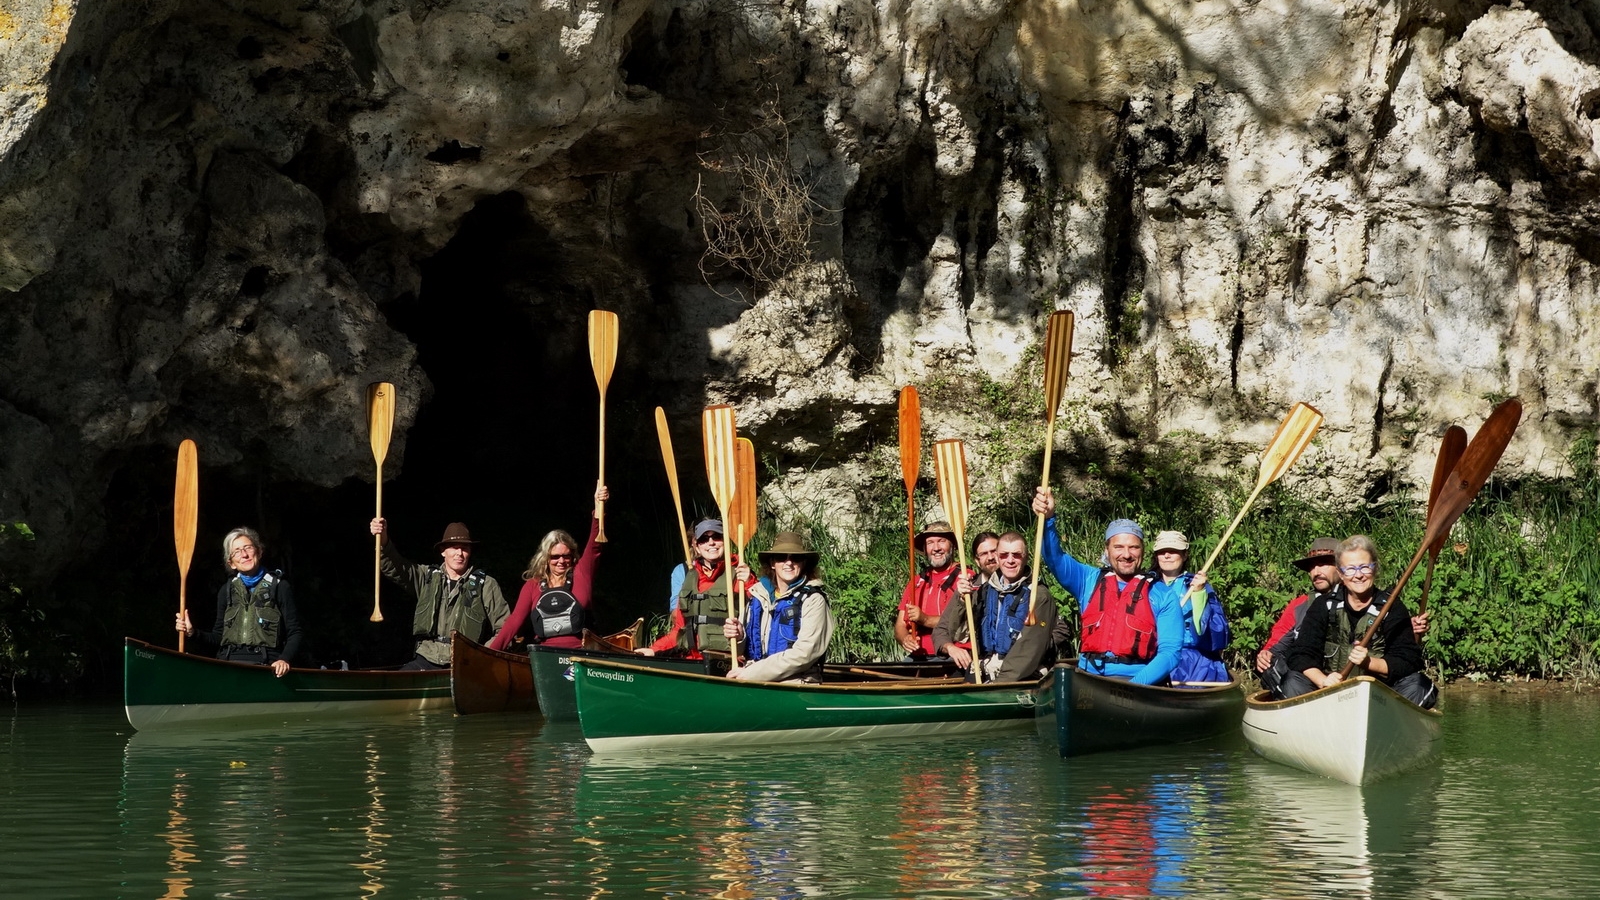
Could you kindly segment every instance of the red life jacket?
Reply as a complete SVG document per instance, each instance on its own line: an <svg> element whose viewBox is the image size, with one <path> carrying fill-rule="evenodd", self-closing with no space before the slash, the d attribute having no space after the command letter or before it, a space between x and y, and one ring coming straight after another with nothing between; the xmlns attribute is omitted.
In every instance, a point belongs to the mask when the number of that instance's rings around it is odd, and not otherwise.
<svg viewBox="0 0 1600 900"><path fill-rule="evenodd" d="M1117 657L1120 662L1147 662L1154 658L1157 648L1155 615L1148 596L1154 583L1150 573L1137 573L1119 588L1118 578L1112 569L1102 569L1102 575L1081 615L1081 653L1107 654Z"/></svg>

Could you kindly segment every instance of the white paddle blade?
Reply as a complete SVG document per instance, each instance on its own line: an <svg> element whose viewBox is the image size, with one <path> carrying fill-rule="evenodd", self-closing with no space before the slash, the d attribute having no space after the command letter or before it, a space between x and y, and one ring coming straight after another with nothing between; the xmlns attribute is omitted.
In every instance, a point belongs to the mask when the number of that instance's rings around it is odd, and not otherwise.
<svg viewBox="0 0 1600 900"><path fill-rule="evenodd" d="M964 530L968 508L968 476L965 457L964 443L957 439L936 441L934 446L936 475L941 502L951 525L957 536L957 544L964 544Z"/></svg>

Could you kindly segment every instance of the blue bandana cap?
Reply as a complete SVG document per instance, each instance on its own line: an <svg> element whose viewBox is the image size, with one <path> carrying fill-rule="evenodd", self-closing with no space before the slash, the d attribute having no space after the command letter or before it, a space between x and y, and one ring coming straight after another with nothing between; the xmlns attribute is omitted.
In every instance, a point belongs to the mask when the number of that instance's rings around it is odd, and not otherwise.
<svg viewBox="0 0 1600 900"><path fill-rule="evenodd" d="M1111 522L1105 533L1105 540L1109 541L1113 537L1120 534L1133 534L1142 541L1146 538L1142 529L1135 521L1128 519L1118 519Z"/></svg>

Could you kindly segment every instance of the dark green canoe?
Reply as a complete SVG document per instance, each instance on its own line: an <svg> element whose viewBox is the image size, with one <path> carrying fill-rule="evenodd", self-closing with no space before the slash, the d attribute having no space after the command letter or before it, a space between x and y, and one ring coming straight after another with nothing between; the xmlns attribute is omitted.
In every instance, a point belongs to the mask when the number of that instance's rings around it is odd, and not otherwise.
<svg viewBox="0 0 1600 900"><path fill-rule="evenodd" d="M641 656L636 654L616 653L584 649L550 648L535 645L528 648L539 709L547 721L560 722L578 722L578 712L573 683L573 661L577 658L611 660L645 667L704 674L706 670L704 661Z"/></svg>
<svg viewBox="0 0 1600 900"><path fill-rule="evenodd" d="M827 684L759 683L681 672L655 670L623 662L576 659L574 665L578 711L585 739L596 752L619 752L688 747L725 747L969 733L1028 727L1033 717L1034 682L972 685L953 679L897 680Z"/></svg>
<svg viewBox="0 0 1600 900"><path fill-rule="evenodd" d="M1195 741L1239 730L1244 714L1244 694L1236 680L1225 685L1198 687L1172 687L1137 685L1124 679L1105 677L1086 672L1067 662L1054 666L1036 690L1035 723L1039 735L1056 743L1062 758L1109 750Z"/></svg>
<svg viewBox="0 0 1600 900"><path fill-rule="evenodd" d="M266 666L229 662L165 649L131 638L125 638L124 694L127 719L138 730L213 725L293 723L450 707L450 670L401 671L396 669L332 670L292 668L280 679Z"/></svg>

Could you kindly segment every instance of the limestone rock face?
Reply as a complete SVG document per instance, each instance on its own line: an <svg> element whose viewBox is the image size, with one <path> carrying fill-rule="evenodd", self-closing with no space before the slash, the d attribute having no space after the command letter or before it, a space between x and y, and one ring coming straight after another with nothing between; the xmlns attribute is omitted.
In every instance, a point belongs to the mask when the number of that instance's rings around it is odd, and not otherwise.
<svg viewBox="0 0 1600 900"><path fill-rule="evenodd" d="M725 400L778 474L769 494L778 507L857 522L871 485L890 481L896 388L922 384L928 437L968 437L980 497L1026 478L1039 435L1038 360L1045 313L1071 308L1078 324L1061 447L1086 455L1183 431L1214 442L1218 467L1251 457L1295 400L1314 403L1328 422L1296 477L1309 489L1352 498L1426 479L1444 425L1480 422L1496 396L1521 395L1528 413L1506 460L1513 473L1560 474L1573 435L1596 422L1600 245L1600 2L1540 0L1498 5L1468 0L1068 0L719 4L696 0L358 0L224 4L194 0L14 0L0 16L0 518L29 521L41 537L27 555L0 560L19 579L45 581L100 532L99 504L125 455L199 437L205 462L317 486L372 475L359 429L366 382L398 381L402 400L393 460L437 376L417 347L449 322L451 274L438 267L492 198L520 197L517 216L495 222L512 253L493 274L496 298L550 340L545 369L581 364L581 338L541 323L578 321L594 305L619 310L626 324L623 359L678 418ZM615 427L625 436L650 431L642 415Z"/></svg>

